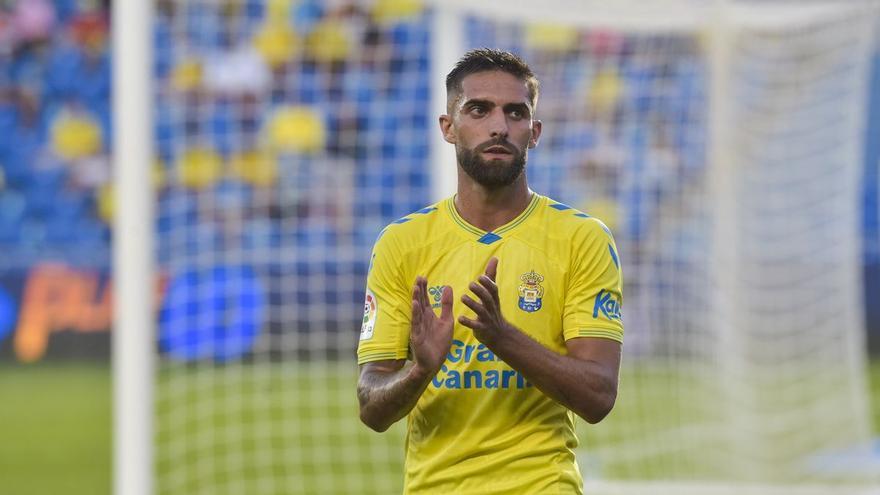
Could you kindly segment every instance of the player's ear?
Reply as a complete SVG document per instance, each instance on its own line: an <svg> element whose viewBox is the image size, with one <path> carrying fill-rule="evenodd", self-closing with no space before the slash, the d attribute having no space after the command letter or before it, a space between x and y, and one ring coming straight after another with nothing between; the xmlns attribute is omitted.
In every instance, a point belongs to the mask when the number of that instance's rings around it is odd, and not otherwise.
<svg viewBox="0 0 880 495"><path fill-rule="evenodd" d="M443 135L444 140L449 143L454 144L456 143L456 139L455 135L453 131L453 120L451 116L444 114L439 117L439 121L440 129Z"/></svg>
<svg viewBox="0 0 880 495"><path fill-rule="evenodd" d="M542 129L542 122L539 120L534 120L532 123L532 134L529 143L529 149L533 149L537 146Z"/></svg>

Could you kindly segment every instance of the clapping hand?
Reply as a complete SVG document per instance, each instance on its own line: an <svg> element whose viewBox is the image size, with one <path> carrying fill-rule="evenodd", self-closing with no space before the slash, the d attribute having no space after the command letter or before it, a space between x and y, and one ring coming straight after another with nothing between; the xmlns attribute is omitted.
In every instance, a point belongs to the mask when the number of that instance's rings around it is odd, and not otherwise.
<svg viewBox="0 0 880 495"><path fill-rule="evenodd" d="M412 297L412 315L410 339L410 344L415 364L430 375L436 374L445 360L451 346L453 331L452 300L453 296L451 287L443 287L440 300L441 306L440 317L436 316L428 298L427 279L419 275L413 288Z"/></svg>
<svg viewBox="0 0 880 495"><path fill-rule="evenodd" d="M479 300L478 302L466 294L461 297L461 301L476 314L476 320L461 315L457 318L459 323L471 329L478 340L488 346L505 331L508 324L501 313L501 309L496 281L498 260L495 256L489 260L484 274L480 275L476 281L470 283L468 287Z"/></svg>

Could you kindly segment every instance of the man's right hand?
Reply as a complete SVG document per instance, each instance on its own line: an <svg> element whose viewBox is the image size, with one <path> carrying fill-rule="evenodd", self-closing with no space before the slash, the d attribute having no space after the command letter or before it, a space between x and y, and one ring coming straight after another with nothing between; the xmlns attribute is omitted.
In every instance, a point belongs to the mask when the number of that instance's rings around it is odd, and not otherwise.
<svg viewBox="0 0 880 495"><path fill-rule="evenodd" d="M427 290L427 279L418 276L412 292L412 320L410 338L410 346L414 363L409 367L403 359L368 362L362 365L358 385L358 398L360 406L360 418L365 424L376 431L384 431L411 411L444 362L451 346L453 327L452 304L453 296L451 287L444 287L441 296L441 311L439 319L435 314L429 301Z"/></svg>
<svg viewBox="0 0 880 495"><path fill-rule="evenodd" d="M454 322L452 312L453 293L451 287L447 286L443 287L440 301L441 305L441 310L439 318L435 315L428 297L426 278L420 276L416 279L412 295L412 318L410 340L410 344L415 365L421 371L432 377L437 373L445 360L451 346Z"/></svg>

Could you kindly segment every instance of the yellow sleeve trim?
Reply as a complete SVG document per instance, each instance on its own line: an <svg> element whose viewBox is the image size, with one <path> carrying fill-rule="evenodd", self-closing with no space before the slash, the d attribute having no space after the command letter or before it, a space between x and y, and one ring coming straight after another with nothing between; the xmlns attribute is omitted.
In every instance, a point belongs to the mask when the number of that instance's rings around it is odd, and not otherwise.
<svg viewBox="0 0 880 495"><path fill-rule="evenodd" d="M621 332L617 331L602 329L579 329L576 334L567 338L586 337L604 338L616 341L622 344L623 342L623 338Z"/></svg>

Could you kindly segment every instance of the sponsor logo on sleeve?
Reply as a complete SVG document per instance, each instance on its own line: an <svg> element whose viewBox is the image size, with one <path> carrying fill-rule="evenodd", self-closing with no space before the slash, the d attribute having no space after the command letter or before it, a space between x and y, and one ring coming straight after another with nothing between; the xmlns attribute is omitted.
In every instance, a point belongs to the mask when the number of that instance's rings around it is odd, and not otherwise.
<svg viewBox="0 0 880 495"><path fill-rule="evenodd" d="M609 320L621 320L621 305L619 296L612 292L603 289L596 295L593 312L593 318L597 319L600 315Z"/></svg>
<svg viewBox="0 0 880 495"><path fill-rule="evenodd" d="M368 288L365 297L364 308L364 312L362 326L360 334L360 341L372 339L375 322L378 311L378 303L373 293Z"/></svg>

